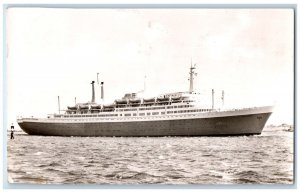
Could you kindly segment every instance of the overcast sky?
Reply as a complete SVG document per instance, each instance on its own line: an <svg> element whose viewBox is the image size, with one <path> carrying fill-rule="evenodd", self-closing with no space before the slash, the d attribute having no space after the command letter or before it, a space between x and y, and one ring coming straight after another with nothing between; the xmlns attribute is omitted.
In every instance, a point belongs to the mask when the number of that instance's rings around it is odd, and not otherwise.
<svg viewBox="0 0 300 193"><path fill-rule="evenodd" d="M247 106L267 105L276 103L276 109L267 124L284 122L293 123L293 108L294 22L292 9L66 9L44 8L8 8L6 25L7 49L8 116L9 122L15 122L17 116L44 116L58 111L57 96L60 96L62 109L74 104L74 97L79 102L87 102L91 100L91 80L97 81L97 73L99 73L99 80L104 82L105 88L105 101L109 102L122 97L125 93L136 92L144 89L144 77L147 76L146 81L147 93L155 96L161 93L188 91L189 87L188 75L191 59L196 65L195 90L210 98L211 89L215 89L216 103L220 102L221 92L225 90L225 106ZM97 86L96 98L100 98L99 90Z"/></svg>

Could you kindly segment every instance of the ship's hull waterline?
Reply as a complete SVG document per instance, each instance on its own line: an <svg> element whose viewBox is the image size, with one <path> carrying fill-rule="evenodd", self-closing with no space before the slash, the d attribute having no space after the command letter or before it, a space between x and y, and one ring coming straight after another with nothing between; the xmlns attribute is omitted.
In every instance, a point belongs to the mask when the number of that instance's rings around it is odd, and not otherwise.
<svg viewBox="0 0 300 193"><path fill-rule="evenodd" d="M81 122L77 123L71 122L47 122L36 120L21 120L17 122L25 132L30 135L57 136L95 136L113 137L111 136L120 137L140 137L147 136L151 137L162 136L219 136L242 135L250 135L261 134L266 122L271 114L271 112L262 113L243 115L238 115L222 117L196 118L165 120L139 121L123 122Z"/></svg>

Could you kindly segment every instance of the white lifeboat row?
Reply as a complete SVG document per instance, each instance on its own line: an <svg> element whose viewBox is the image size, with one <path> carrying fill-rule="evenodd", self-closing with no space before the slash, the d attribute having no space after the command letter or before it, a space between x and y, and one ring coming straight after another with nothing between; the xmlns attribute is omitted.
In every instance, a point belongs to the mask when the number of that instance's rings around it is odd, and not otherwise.
<svg viewBox="0 0 300 193"><path fill-rule="evenodd" d="M81 103L77 104L74 106L67 106L68 110L66 111L74 111L81 110L85 111L92 110L109 109L113 109L117 107L135 106L146 105L150 105L159 104L164 105L172 103L177 103L182 102L189 99L189 97L181 96L179 97L159 97L140 99L141 98L125 99L119 99L115 100L115 102L111 104L105 104L105 105L89 103Z"/></svg>

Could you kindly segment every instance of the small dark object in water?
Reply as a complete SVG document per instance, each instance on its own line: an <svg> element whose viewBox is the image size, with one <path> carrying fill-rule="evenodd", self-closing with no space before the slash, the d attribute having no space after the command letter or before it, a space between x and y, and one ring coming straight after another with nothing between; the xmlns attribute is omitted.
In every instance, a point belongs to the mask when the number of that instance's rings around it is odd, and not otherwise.
<svg viewBox="0 0 300 193"><path fill-rule="evenodd" d="M14 139L14 131L12 129L11 134L11 139Z"/></svg>
<svg viewBox="0 0 300 193"><path fill-rule="evenodd" d="M12 123L11 130L11 139L14 139L14 127Z"/></svg>

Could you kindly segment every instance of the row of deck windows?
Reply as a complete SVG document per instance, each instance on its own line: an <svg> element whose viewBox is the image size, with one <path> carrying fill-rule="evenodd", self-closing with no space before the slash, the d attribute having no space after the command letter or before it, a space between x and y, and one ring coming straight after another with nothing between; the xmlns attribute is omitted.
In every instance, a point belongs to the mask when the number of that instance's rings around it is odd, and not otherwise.
<svg viewBox="0 0 300 193"><path fill-rule="evenodd" d="M92 115L64 115L63 117L67 118L72 117L113 117L122 116L122 114L96 114ZM186 113L193 112L207 112L212 110L210 109L195 109L191 110L185 110L171 111L167 111L167 114ZM137 114L138 113L125 113L124 116L126 117L133 116L137 116ZM159 112L152 112L152 115L159 115ZM139 113L138 115L141 116L145 116L146 114L144 113ZM161 115L165 115L165 112L160 112ZM151 113L147 111L147 115L151 115Z"/></svg>
<svg viewBox="0 0 300 193"><path fill-rule="evenodd" d="M178 108L183 108L192 107L189 105L180 105L178 106L168 106L167 109Z"/></svg>
<svg viewBox="0 0 300 193"><path fill-rule="evenodd" d="M161 110L166 108L164 107L152 107L148 108L141 108L137 109L137 108L121 109L118 109L116 110L120 112L125 111L130 111L145 110ZM166 107L169 109L174 108L181 108L192 107L189 105L181 105L177 106L170 106Z"/></svg>
<svg viewBox="0 0 300 193"><path fill-rule="evenodd" d="M119 115L117 114L96 114L92 115L66 115L62 116L65 118L74 117L116 117Z"/></svg>
<svg viewBox="0 0 300 193"><path fill-rule="evenodd" d="M139 108L139 110L154 110L165 109L165 107L153 107L149 108Z"/></svg>
<svg viewBox="0 0 300 193"><path fill-rule="evenodd" d="M138 108L128 108L124 109L120 108L116 109L116 112L121 112L126 111L124 112L131 111L136 111L141 110L139 111L146 110L161 110L166 108L163 106L161 107L154 107ZM115 108L108 108L104 109L92 109L90 110L92 113L103 112L111 112L115 111ZM167 109L179 108L183 108L192 107L192 105L178 105L176 106L168 106ZM82 110L78 113L84 114L89 112L90 111L87 109L83 110ZM67 111L71 114L76 114L77 110L69 110Z"/></svg>

